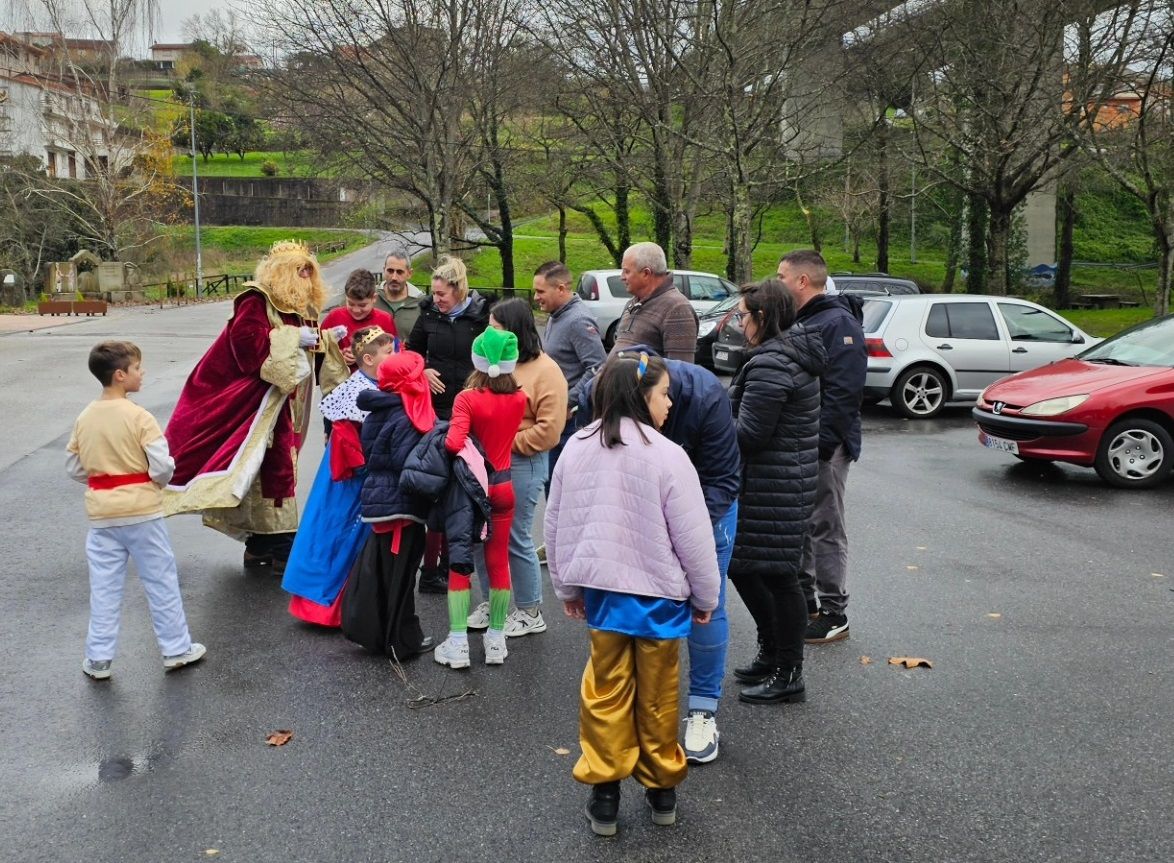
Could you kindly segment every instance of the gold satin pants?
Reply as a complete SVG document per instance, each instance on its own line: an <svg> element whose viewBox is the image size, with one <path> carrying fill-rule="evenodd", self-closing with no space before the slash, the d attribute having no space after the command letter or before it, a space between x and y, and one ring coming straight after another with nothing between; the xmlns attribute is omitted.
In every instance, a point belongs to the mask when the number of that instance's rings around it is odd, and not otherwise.
<svg viewBox="0 0 1174 863"><path fill-rule="evenodd" d="M590 629L591 653L582 677L580 716L580 739L582 754L572 773L577 781L591 785L632 777L648 788L673 788L684 780L687 770L685 755L678 741L679 691L679 640L652 640Z"/></svg>

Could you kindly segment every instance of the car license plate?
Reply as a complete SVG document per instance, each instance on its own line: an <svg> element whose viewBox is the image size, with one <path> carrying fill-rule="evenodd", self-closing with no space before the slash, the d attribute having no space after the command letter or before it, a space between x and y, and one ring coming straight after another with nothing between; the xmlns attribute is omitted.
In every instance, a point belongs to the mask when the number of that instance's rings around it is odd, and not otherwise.
<svg viewBox="0 0 1174 863"><path fill-rule="evenodd" d="M729 359L729 351L716 350L714 353L715 360L719 360L724 361Z"/></svg>
<svg viewBox="0 0 1174 863"><path fill-rule="evenodd" d="M984 432L981 435L981 442L985 447L1017 455L1019 451L1017 442L992 436Z"/></svg>

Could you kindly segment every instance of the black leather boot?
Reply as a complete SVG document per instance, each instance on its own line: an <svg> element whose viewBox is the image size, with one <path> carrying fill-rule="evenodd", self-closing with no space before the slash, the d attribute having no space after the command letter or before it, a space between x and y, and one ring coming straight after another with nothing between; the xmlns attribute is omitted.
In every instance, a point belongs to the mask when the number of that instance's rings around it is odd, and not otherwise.
<svg viewBox="0 0 1174 863"><path fill-rule="evenodd" d="M675 788L660 789L654 788L647 788L645 792L645 800L651 812L651 821L658 826L672 826L676 820L676 793Z"/></svg>
<svg viewBox="0 0 1174 863"><path fill-rule="evenodd" d="M770 676L776 665L773 659L773 650L761 640L759 640L757 653L753 660L746 666L736 667L733 671L735 678L742 683L753 684L760 683Z"/></svg>
<svg viewBox="0 0 1174 863"><path fill-rule="evenodd" d="M606 836L615 836L617 829L618 812L620 800L620 783L617 781L593 785L592 791L584 812L590 822L592 831L597 835Z"/></svg>
<svg viewBox="0 0 1174 863"><path fill-rule="evenodd" d="M806 701L805 686L802 675L802 665L797 666L777 666L768 677L760 683L742 690L739 694L739 700L750 704L767 704L784 702L791 703Z"/></svg>

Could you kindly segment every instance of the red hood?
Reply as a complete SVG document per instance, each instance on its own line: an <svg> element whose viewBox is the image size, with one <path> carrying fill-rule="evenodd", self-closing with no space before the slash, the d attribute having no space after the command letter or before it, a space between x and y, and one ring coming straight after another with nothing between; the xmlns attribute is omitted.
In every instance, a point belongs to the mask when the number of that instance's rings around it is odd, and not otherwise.
<svg viewBox="0 0 1174 863"><path fill-rule="evenodd" d="M1070 358L1005 378L991 385L983 395L989 401L1001 401L1014 405L1028 405L1044 399L1093 392L1115 385L1138 380L1154 375L1169 374L1171 369L1151 366L1119 366L1088 362Z"/></svg>

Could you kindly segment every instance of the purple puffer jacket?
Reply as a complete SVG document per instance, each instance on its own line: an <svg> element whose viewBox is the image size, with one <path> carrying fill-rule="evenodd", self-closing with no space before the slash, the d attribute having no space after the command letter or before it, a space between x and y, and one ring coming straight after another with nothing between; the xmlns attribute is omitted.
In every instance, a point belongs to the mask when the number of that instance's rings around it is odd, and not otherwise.
<svg viewBox="0 0 1174 863"><path fill-rule="evenodd" d="M683 449L651 428L625 418L620 428L626 445L605 449L595 433L598 421L569 439L554 470L544 523L548 565L555 593L562 601L580 598L582 587L677 600L688 599L698 611L711 611L717 607L720 585L713 531L697 474Z"/></svg>

